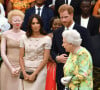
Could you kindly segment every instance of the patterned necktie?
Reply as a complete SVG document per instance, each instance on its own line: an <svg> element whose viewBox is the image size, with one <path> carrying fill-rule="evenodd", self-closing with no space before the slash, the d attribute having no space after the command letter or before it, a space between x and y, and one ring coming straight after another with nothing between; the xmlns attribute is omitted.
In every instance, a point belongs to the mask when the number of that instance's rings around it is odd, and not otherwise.
<svg viewBox="0 0 100 90"><path fill-rule="evenodd" d="M40 8L38 8L38 14L40 17Z"/></svg>

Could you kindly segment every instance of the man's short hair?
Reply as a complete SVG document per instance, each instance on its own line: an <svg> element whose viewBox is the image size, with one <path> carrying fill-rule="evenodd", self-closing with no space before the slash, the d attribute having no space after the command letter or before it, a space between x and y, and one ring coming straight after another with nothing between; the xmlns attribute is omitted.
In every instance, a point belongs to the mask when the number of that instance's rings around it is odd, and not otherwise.
<svg viewBox="0 0 100 90"><path fill-rule="evenodd" d="M61 13L65 11L68 11L69 14L72 14L74 12L74 8L72 6L65 4L64 4L60 6L58 10L59 13Z"/></svg>

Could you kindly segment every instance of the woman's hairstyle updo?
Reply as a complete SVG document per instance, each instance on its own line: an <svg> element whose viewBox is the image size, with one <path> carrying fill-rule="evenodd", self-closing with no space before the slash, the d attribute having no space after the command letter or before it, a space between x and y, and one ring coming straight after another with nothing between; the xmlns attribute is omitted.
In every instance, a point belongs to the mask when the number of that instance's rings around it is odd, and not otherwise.
<svg viewBox="0 0 100 90"><path fill-rule="evenodd" d="M62 35L67 41L67 42L72 44L76 46L80 46L82 41L81 37L79 32L74 29L72 30L65 30L62 34Z"/></svg>

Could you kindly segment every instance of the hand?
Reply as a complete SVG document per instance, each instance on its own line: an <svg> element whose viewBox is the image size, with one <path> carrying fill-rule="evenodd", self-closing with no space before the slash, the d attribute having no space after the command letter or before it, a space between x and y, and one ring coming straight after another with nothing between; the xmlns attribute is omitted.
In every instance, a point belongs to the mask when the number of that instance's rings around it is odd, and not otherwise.
<svg viewBox="0 0 100 90"><path fill-rule="evenodd" d="M18 72L16 69L17 68L12 68L11 71L12 76L18 76L19 73Z"/></svg>
<svg viewBox="0 0 100 90"><path fill-rule="evenodd" d="M16 70L20 71L22 69L19 67L17 67Z"/></svg>
<svg viewBox="0 0 100 90"><path fill-rule="evenodd" d="M28 81L29 79L29 75L25 72L23 73L24 77L24 80Z"/></svg>
<svg viewBox="0 0 100 90"><path fill-rule="evenodd" d="M62 54L56 57L58 62L63 63L65 63L68 58L66 54Z"/></svg>
<svg viewBox="0 0 100 90"><path fill-rule="evenodd" d="M51 62L55 62L54 61L50 55L49 61Z"/></svg>
<svg viewBox="0 0 100 90"><path fill-rule="evenodd" d="M67 77L62 77L61 79L61 83L64 85L68 85L70 83L72 76L65 76Z"/></svg>
<svg viewBox="0 0 100 90"><path fill-rule="evenodd" d="M22 68L18 67L16 69L16 73L18 73L19 75L19 73L21 69Z"/></svg>
<svg viewBox="0 0 100 90"><path fill-rule="evenodd" d="M36 80L36 77L37 75L33 73L34 74L29 75L29 81L32 82Z"/></svg>

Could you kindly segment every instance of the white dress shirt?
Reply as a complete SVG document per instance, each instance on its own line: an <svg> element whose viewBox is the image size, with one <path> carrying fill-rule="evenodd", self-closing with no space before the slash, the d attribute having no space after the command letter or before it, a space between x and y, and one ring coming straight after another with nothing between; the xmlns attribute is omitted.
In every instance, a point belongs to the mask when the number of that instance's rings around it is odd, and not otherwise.
<svg viewBox="0 0 100 90"><path fill-rule="evenodd" d="M71 26L67 28L66 26L65 29L66 30L73 30L75 23L74 21Z"/></svg>
<svg viewBox="0 0 100 90"><path fill-rule="evenodd" d="M40 7L37 7L35 4L35 14L38 14L38 8L40 8L40 15L39 16L41 17L44 5Z"/></svg>
<svg viewBox="0 0 100 90"><path fill-rule="evenodd" d="M81 26L85 27L86 29L88 24L89 20L89 16L88 18L83 18L81 15Z"/></svg>
<svg viewBox="0 0 100 90"><path fill-rule="evenodd" d="M66 4L70 5L71 4L71 0L68 0L68 3ZM66 2L66 0L65 0L65 4Z"/></svg>

